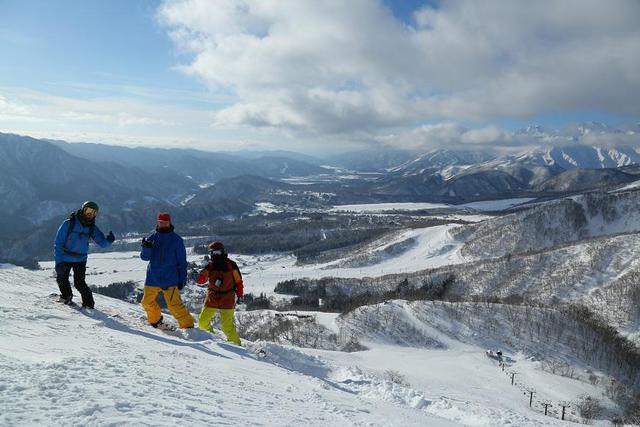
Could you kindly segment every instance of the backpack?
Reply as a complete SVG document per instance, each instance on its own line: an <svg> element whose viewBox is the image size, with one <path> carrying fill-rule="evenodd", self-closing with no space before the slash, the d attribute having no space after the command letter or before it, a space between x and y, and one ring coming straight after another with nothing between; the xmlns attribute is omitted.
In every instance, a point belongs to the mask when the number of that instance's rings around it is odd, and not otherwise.
<svg viewBox="0 0 640 427"><path fill-rule="evenodd" d="M225 271L230 271L233 282L233 288L230 289L222 292L211 288L208 288L216 294L221 295L236 291L237 290L235 278L233 274L233 270L234 270L232 262L228 259L225 259L225 265L227 270L222 270ZM211 269L212 265L212 264L210 263L206 268L210 271L216 271Z"/></svg>

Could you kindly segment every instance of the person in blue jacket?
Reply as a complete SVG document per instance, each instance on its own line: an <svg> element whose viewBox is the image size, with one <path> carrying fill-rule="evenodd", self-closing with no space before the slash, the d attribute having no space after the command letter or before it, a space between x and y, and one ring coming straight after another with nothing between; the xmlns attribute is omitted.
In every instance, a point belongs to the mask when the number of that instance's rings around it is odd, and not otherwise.
<svg viewBox="0 0 640 427"><path fill-rule="evenodd" d="M166 329L167 325L163 323L163 318L157 300L158 295L162 292L168 308L178 322L180 328L192 328L194 324L193 317L183 304L180 297L180 292L187 281L187 265L186 252L183 240L174 230L169 213L160 213L157 217L156 231L147 238L142 239L140 258L145 261L149 261L146 274L143 299L141 303L147 314L147 318L150 325L156 328Z"/></svg>
<svg viewBox="0 0 640 427"><path fill-rule="evenodd" d="M60 292L59 302L71 305L73 297L69 279L71 270L73 270L74 287L81 293L83 307L94 308L94 301L92 292L85 282L86 265L90 238L97 244L104 248L109 247L116 238L111 230L106 237L94 223L99 210L98 205L92 201L85 201L78 211L71 213L58 229L54 243L54 254L56 279Z"/></svg>

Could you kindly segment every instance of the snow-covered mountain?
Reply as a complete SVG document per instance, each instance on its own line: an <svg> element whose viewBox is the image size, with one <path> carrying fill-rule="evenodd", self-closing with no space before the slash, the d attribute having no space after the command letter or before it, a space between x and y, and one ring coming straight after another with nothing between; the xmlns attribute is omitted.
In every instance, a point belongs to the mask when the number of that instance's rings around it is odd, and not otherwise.
<svg viewBox="0 0 640 427"><path fill-rule="evenodd" d="M277 181L252 175L244 175L232 179L230 178L225 179L214 185L205 188L199 191L193 198L188 201L188 205L200 205L210 203L217 203L226 202L226 200L235 200L244 201L252 203L258 201L267 200L269 196L275 193L291 191L295 186Z"/></svg>
<svg viewBox="0 0 640 427"><path fill-rule="evenodd" d="M572 169L550 178L544 181L539 185L535 187L538 192L561 192L578 191L610 187L632 182L638 181L638 175L627 173L617 167L610 169Z"/></svg>
<svg viewBox="0 0 640 427"><path fill-rule="evenodd" d="M27 139L0 145L0 193L4 198L2 259L27 259L35 253L49 252L58 217L37 228L26 215L44 218L61 214L89 191L107 201L99 224L118 224L120 252L90 253L87 282L98 289L122 282L139 291L147 266L138 257L139 235L124 233L152 228L154 212L168 205L193 244L200 245L226 232L225 245L251 249L233 257L242 268L246 291L279 310L238 310L236 317L245 345L240 348L222 341L221 334L194 330L163 333L147 326L140 306L96 294L97 311L83 311L53 303L48 295L56 290L53 261L42 261L40 271L0 264L0 395L0 425L199 425L215 423L241 425L456 425L521 426L560 425L559 402L569 402L568 418L574 423L587 394L605 405L595 425L606 425L626 408L630 420L640 416L640 287L640 157L634 148L581 144L588 135L616 133L594 122L564 133L551 133L538 126L521 130L522 135L553 141L563 138L575 142L496 158L489 153L440 150L420 155L405 152L375 153L363 161L378 172L283 181L254 175L231 176L199 189L189 178L179 203L154 199L154 184L177 176L170 167L161 176L152 171L74 156L45 141ZM490 198L519 197L515 199L459 205L423 203L410 213L411 204L329 209L327 205L362 200L406 201L433 200L452 202ZM282 158L269 159L258 175L290 176L296 171L315 173L320 170ZM193 152L157 150L151 156L163 162L177 155L174 168L213 160L188 158ZM205 292L189 283L182 293L188 308L197 316ZM143 158L149 152L83 147L91 152ZM504 350L504 370L485 352L487 348ZM204 261L195 248L189 251L190 269ZM223 154L224 165L260 163L239 163ZM552 403L552 413L545 417L543 403ZM319 311L286 311L310 306ZM75 183L76 193L64 192ZM183 183L171 180L172 190Z"/></svg>
<svg viewBox="0 0 640 427"><path fill-rule="evenodd" d="M634 233L640 231L640 191L636 190L608 193L592 193L542 204L508 215L502 216L476 224L467 226L457 231L464 237L465 245L461 253L474 258L492 257L539 250L584 239L623 233Z"/></svg>
<svg viewBox="0 0 640 427"><path fill-rule="evenodd" d="M421 153L411 150L392 149L388 147L387 148L373 149L354 152L344 153L327 158L327 163L335 165L352 170L364 172L382 172L387 169L392 168L416 158Z"/></svg>
<svg viewBox="0 0 640 427"><path fill-rule="evenodd" d="M403 426L516 425L520 426L563 425L557 407L546 417L539 402L579 399L581 395L599 395L601 389L589 382L588 375L559 376L551 373L553 359L545 360L543 356L564 355L579 363L564 347L541 348L542 352L534 360L506 341L510 333L475 334L473 323L483 318L480 310L470 317L460 305L397 302L364 308L344 317L320 314L315 320L336 331L347 330L359 334L369 350L350 353L296 348L288 345L245 341L242 348L224 342L215 334L199 331L160 332L143 324L141 307L96 294L97 310L88 312L53 303L47 295L55 286L47 272L32 272L12 267L0 268L0 281L6 293L0 303L0 376L3 398L0 402L0 425L141 425L200 425L218 423L264 425L346 425ZM485 350L500 344L509 370L518 370L515 386ZM529 407L529 399L521 390L535 388L535 407ZM580 419L573 407L566 414L568 421ZM533 347L541 337L534 336L525 340ZM600 397L608 408L616 407L609 399ZM600 371L589 371L597 378L606 378ZM515 321L507 311L501 319ZM424 346L426 336L434 346ZM576 335L577 343L587 338Z"/></svg>
<svg viewBox="0 0 640 427"><path fill-rule="evenodd" d="M494 198L502 198L517 197L529 188L515 177L507 172L496 170L475 169L471 167L462 170L458 173L445 179L439 171L428 173L405 174L401 177L391 176L380 179L373 191L377 194L383 195L389 198L394 197L416 198L420 200L445 201L452 203ZM451 172L450 166L447 171Z"/></svg>
<svg viewBox="0 0 640 427"><path fill-rule="evenodd" d="M640 123L623 123L612 125L595 121L587 121L585 122L568 124L560 128L551 128L546 126L536 125L531 125L518 129L514 134L540 143L553 142L560 145L569 143L584 142L585 139L607 141L611 141L611 136L634 136L640 133Z"/></svg>
<svg viewBox="0 0 640 427"><path fill-rule="evenodd" d="M392 173L397 172L405 176L424 172L435 169L441 170L450 167L456 166L461 168L488 161L496 157L495 154L489 151L475 150L452 150L441 149L430 151L410 161L387 170Z"/></svg>
<svg viewBox="0 0 640 427"><path fill-rule="evenodd" d="M640 155L635 148L621 146L613 148L609 147L588 146L580 144L576 144L559 147L541 148L537 148L515 156L506 159L510 161L528 166L541 166L556 167L566 170L578 168L587 169L615 168L640 163Z"/></svg>
<svg viewBox="0 0 640 427"><path fill-rule="evenodd" d="M558 147L540 147L520 153L474 162L490 156L484 152L477 152L475 156L458 157L452 154L442 158L443 152L436 153L435 158L428 154L392 169L389 175L383 178L381 188L384 193L401 194L415 194L457 198L463 201L478 197L488 196L508 198L533 192L541 193L545 191L563 192L573 192L599 187L607 183L611 185L632 181L634 177L616 173L614 169L640 163L640 154L633 148L624 146L611 148L574 144ZM611 169L610 173L582 173L564 174L564 172L576 170Z"/></svg>

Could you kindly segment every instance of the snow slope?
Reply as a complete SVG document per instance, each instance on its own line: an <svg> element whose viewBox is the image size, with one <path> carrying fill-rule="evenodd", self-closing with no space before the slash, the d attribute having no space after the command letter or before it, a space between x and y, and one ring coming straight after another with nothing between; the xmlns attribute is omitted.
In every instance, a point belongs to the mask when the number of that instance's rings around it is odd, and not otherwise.
<svg viewBox="0 0 640 427"><path fill-rule="evenodd" d="M4 297L0 303L0 389L0 425L214 425L416 425L450 426L457 424L423 410L429 403L415 391L410 401L387 399L384 392L393 393L393 384L378 383L379 388L363 393L351 386L348 377L341 383L330 378L333 367L316 357L286 347L264 344L268 355L263 360L253 354L255 347L241 348L220 341L210 334L196 330L169 335L146 326L138 319L142 314L140 307L96 295L98 310L90 314L52 302L48 294L56 287L46 276L17 268L0 269Z"/></svg>
<svg viewBox="0 0 640 427"><path fill-rule="evenodd" d="M518 426L563 425L560 421L530 409L527 401L479 347L459 342L431 327L434 337L446 343L447 351L391 345L370 340L368 351L349 353L297 349L275 344L245 342L245 348L233 346L208 333L196 330L166 333L145 326L139 306L96 295L97 310L90 313L54 303L48 295L57 287L45 271L34 272L8 266L0 270L0 282L4 290L0 305L0 389L0 425L300 425L446 426L459 425ZM562 379L555 379L559 393L564 396L585 388ZM532 366L523 363L520 370L535 378L541 377ZM323 320L337 327L330 315L324 315ZM266 350L266 358L256 356L259 348Z"/></svg>

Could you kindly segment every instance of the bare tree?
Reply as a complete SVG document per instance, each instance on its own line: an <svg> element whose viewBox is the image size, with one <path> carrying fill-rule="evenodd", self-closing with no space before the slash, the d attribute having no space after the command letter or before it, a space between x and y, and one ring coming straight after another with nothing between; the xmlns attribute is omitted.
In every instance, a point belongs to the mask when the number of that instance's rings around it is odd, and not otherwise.
<svg viewBox="0 0 640 427"><path fill-rule="evenodd" d="M591 396L585 395L581 395L578 401L575 406L577 408L578 412L582 419L585 424L590 424L593 419L602 415L604 411L604 407L601 402L601 401Z"/></svg>

